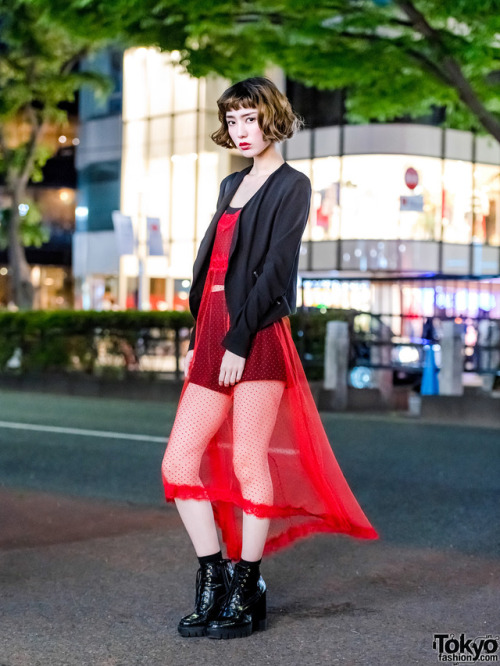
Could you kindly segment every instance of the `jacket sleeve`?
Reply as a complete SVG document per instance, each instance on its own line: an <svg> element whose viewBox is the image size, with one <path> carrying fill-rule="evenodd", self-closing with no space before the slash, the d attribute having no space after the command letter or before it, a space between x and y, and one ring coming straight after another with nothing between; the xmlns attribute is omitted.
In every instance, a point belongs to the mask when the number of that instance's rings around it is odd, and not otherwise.
<svg viewBox="0 0 500 666"><path fill-rule="evenodd" d="M232 179L235 174L230 174L221 181L218 199L217 201L216 208L218 209L230 185ZM188 351L193 350L195 345L196 327L196 320L191 331Z"/></svg>
<svg viewBox="0 0 500 666"><path fill-rule="evenodd" d="M196 320L191 331L189 346L188 351L191 351L193 348L194 350L196 331Z"/></svg>
<svg viewBox="0 0 500 666"><path fill-rule="evenodd" d="M222 342L224 347L234 353L245 358L248 354L253 335L259 330L259 323L276 301L285 294L291 279L296 279L294 268L308 217L311 197L311 188L309 180L304 177L294 183L283 199L277 211L268 251L262 270L239 312L236 316Z"/></svg>

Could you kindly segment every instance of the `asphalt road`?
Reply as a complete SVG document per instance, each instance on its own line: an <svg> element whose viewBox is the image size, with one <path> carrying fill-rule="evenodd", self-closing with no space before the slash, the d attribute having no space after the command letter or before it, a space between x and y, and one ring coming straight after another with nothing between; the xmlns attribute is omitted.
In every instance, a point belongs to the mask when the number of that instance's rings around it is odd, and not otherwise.
<svg viewBox="0 0 500 666"><path fill-rule="evenodd" d="M262 570L269 588L269 631L243 639L222 642L205 639L183 639L175 633L178 617L191 610L197 564L191 545L174 508L163 503L159 467L177 405L56 396L0 391L0 666L169 666L231 664L311 665L322 664L375 665L440 664L432 645L434 632L465 633L467 638L499 634L500 550L500 431L487 428L429 424L398 417L373 417L321 414L336 455L356 496L380 534L380 541L370 542L326 535L316 536L264 560Z"/></svg>

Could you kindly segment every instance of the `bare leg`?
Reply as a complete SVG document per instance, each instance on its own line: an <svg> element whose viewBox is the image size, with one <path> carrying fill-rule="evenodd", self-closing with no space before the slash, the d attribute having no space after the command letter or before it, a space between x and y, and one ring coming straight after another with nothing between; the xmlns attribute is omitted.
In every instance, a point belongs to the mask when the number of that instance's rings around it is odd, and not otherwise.
<svg viewBox="0 0 500 666"><path fill-rule="evenodd" d="M231 405L231 396L190 383L186 389L181 403L178 408L163 461L162 466L162 473L167 482L178 485L202 486L199 472L202 456L210 440L220 427ZM198 557L212 554L220 550L220 546L211 503L207 500L183 499L176 498L175 503Z"/></svg>
<svg viewBox="0 0 500 666"><path fill-rule="evenodd" d="M203 500L187 499L183 500L176 498L175 503L180 516L194 547L197 556L200 557L216 553L221 549L216 528L211 502L207 500Z"/></svg>
<svg viewBox="0 0 500 666"><path fill-rule="evenodd" d="M235 387L234 396L234 413L233 424L234 446L233 456L235 473L239 480L243 497L254 504L273 504L273 489L268 460L268 447L275 423L284 388L284 381L268 381L251 381L243 382ZM244 512L243 517L242 558L249 561L256 561L261 559L270 523L269 519L258 518L252 514Z"/></svg>

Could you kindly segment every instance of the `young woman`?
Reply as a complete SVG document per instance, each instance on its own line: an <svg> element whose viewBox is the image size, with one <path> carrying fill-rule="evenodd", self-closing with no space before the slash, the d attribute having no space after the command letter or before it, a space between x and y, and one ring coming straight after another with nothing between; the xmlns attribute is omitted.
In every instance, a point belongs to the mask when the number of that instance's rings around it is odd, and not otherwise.
<svg viewBox="0 0 500 666"><path fill-rule="evenodd" d="M194 265L189 301L195 323L185 364L185 380L162 468L166 500L174 501L199 559L194 611L180 620L178 629L182 636L241 637L266 628L266 585L259 571L261 557L316 532L332 532L370 539L378 537L347 485L328 442L291 336L288 316L296 311L296 289L300 244L309 213L311 190L309 179L285 163L276 145L301 127L287 99L269 79L257 77L232 85L218 100L220 127L211 137L218 145L239 150L242 155L253 158L253 165L222 180L217 210L200 245ZM228 551L223 560L217 526Z"/></svg>

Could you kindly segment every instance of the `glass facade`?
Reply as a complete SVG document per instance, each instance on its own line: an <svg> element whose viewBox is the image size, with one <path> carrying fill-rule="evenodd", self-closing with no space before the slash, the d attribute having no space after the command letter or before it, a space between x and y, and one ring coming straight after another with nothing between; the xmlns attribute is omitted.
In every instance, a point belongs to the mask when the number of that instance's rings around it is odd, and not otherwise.
<svg viewBox="0 0 500 666"><path fill-rule="evenodd" d="M120 197L120 181L121 165L120 161L104 161L89 164L79 171L80 207L85 203L88 214L76 217L76 226L78 230L95 231L112 229L111 211L118 208Z"/></svg>
<svg viewBox="0 0 500 666"><path fill-rule="evenodd" d="M473 241L496 246L500 246L500 167L496 166L481 164L476 164L474 171L473 222Z"/></svg>
<svg viewBox="0 0 500 666"><path fill-rule="evenodd" d="M314 279L308 278L300 280L299 299L301 305L326 311L326 308L352 310L380 318L390 329L393 335L417 338L422 335L422 325L426 318L432 318L437 322L450 317L458 323L466 323L472 331L477 329L479 321L487 319L500 320L500 278L478 281L472 280L416 279L384 280ZM362 316L358 321L364 321Z"/></svg>
<svg viewBox="0 0 500 666"><path fill-rule="evenodd" d="M97 93L87 86L84 86L80 92L79 113L82 121L119 114L121 113L122 105L123 73L122 67L123 51L120 49L114 49L110 48L99 52L92 55L84 62L83 67L84 71L97 71L109 77L112 83L112 92L107 96Z"/></svg>
<svg viewBox="0 0 500 666"><path fill-rule="evenodd" d="M217 97L224 87L224 83L217 80L197 80L183 73L176 63L174 56L151 49L138 48L126 51L124 61L125 84L124 88L122 182L121 211L131 216L139 239L144 236L143 221L147 216L159 218L165 249L166 260L163 275L174 280L190 277L197 248L215 210L219 182L227 172L228 158L208 137L217 126L216 104L207 107L207 98Z"/></svg>
<svg viewBox="0 0 500 666"><path fill-rule="evenodd" d="M469 244L473 241L498 246L500 237L500 167L456 160L417 156L372 154L374 155L350 155L302 160L290 160L290 164L310 177L313 189L312 205L305 240L369 239L427 241L443 241L448 243ZM410 180L411 189L407 183L409 169L416 174L416 185Z"/></svg>

